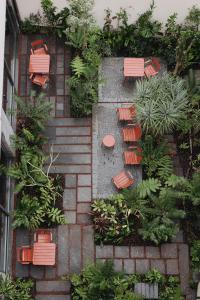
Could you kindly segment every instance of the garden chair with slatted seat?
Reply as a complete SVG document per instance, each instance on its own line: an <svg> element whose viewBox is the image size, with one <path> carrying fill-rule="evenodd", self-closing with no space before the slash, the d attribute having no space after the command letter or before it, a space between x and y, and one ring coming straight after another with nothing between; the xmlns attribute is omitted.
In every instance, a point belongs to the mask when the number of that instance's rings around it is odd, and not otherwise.
<svg viewBox="0 0 200 300"><path fill-rule="evenodd" d="M125 151L123 152L124 162L125 165L139 165L141 163L142 157L140 153L142 152L142 149L138 147L136 148L131 146L131 147L128 148L128 151ZM134 150L135 148L135 152Z"/></svg>
<svg viewBox="0 0 200 300"><path fill-rule="evenodd" d="M37 74L35 74L31 73L30 78L33 84L35 84L41 86L42 88L46 87L46 83L48 82L49 78L47 75Z"/></svg>
<svg viewBox="0 0 200 300"><path fill-rule="evenodd" d="M136 142L141 139L142 131L140 125L128 124L129 126L126 127L122 129L122 137L124 142Z"/></svg>
<svg viewBox="0 0 200 300"><path fill-rule="evenodd" d="M17 261L22 264L28 264L32 263L33 255L33 250L31 246L22 246L17 248Z"/></svg>
<svg viewBox="0 0 200 300"><path fill-rule="evenodd" d="M34 54L38 54L36 55L44 54L48 54L48 49L46 45L42 39L41 40L37 40L31 43L31 48L32 46L31 53Z"/></svg>
<svg viewBox="0 0 200 300"><path fill-rule="evenodd" d="M132 121L136 116L136 110L134 105L132 105L128 107L117 108L118 120L121 121Z"/></svg>
<svg viewBox="0 0 200 300"><path fill-rule="evenodd" d="M115 186L119 189L124 189L130 187L134 182L134 180L132 174L128 171L122 170L124 171L122 171L117 175L112 178L112 180Z"/></svg>
<svg viewBox="0 0 200 300"><path fill-rule="evenodd" d="M48 243L52 242L52 232L50 230L46 229L38 229L34 234L34 242L43 243Z"/></svg>
<svg viewBox="0 0 200 300"><path fill-rule="evenodd" d="M145 74L148 79L149 77L157 75L161 67L159 59L155 57L154 57L149 61L151 62L147 64L144 69Z"/></svg>

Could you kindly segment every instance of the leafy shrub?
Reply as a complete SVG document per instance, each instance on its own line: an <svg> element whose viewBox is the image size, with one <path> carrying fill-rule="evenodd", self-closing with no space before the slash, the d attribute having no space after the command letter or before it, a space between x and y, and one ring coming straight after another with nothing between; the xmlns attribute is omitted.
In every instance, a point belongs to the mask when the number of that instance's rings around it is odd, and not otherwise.
<svg viewBox="0 0 200 300"><path fill-rule="evenodd" d="M119 242L125 237L129 235L131 231L130 228L131 223L130 218L131 211L127 205L123 195L117 194L107 199L99 199L94 201L92 205L92 215L94 222L96 233L95 237L96 241L110 241L114 238L115 240Z"/></svg>
<svg viewBox="0 0 200 300"><path fill-rule="evenodd" d="M172 276L166 277L162 275L159 271L155 270L150 271L144 275L134 274L128 276L122 273L114 271L113 264L111 261L107 261L104 263L97 263L96 265L90 264L85 267L79 275L75 274L71 276L72 288L72 299L75 300L120 300L142 300L144 297L134 294L134 285L139 282L146 282L151 284L158 283L159 289L159 299L163 300L167 299L176 300L183 300L180 290L179 285L177 278Z"/></svg>
<svg viewBox="0 0 200 300"><path fill-rule="evenodd" d="M42 133L49 116L51 107L49 103L44 100L44 95L40 95L37 99L33 93L30 99L31 100L25 103L22 99L17 98L18 110L18 123L17 136L13 138L13 142L18 154L18 162L9 167L6 171L8 175L16 180L15 192L17 193L17 207L13 214L14 218L13 227L23 227L32 230L36 229L41 226L50 226L58 224L65 224L65 219L61 210L56 207L56 203L61 199L63 192L57 177L53 177L49 176L51 166L55 159L51 152L49 165L46 172L44 170L44 165L48 158L42 149L46 140Z"/></svg>
<svg viewBox="0 0 200 300"><path fill-rule="evenodd" d="M147 80L137 81L137 91L135 103L137 111L138 118L142 125L142 127L145 133L149 133L155 135L161 135L169 133L176 128L181 118L183 118L187 109L188 105L187 90L185 89L183 80L174 77L166 73L161 76L153 77Z"/></svg>
<svg viewBox="0 0 200 300"><path fill-rule="evenodd" d="M200 240L194 240L192 244L190 253L191 257L191 261L193 270L198 271L200 270Z"/></svg>
<svg viewBox="0 0 200 300"><path fill-rule="evenodd" d="M166 180L173 172L172 158L169 155L170 151L165 141L159 141L157 142L152 136L148 135L146 135L142 141L141 143L142 151L142 159L141 163L143 167L143 171L147 177L158 177L159 179Z"/></svg>
<svg viewBox="0 0 200 300"><path fill-rule="evenodd" d="M5 299L10 300L31 300L33 299L31 293L32 295L33 282L30 280L24 280L17 278L14 282L10 276L6 275L1 275L0 280L0 297L5 297Z"/></svg>

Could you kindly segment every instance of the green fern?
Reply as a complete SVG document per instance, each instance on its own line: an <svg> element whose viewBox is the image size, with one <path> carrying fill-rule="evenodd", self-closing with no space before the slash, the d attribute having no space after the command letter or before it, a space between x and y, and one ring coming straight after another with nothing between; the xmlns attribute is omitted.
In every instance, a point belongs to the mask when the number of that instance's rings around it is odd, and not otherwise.
<svg viewBox="0 0 200 300"><path fill-rule="evenodd" d="M138 191L141 198L143 199L148 196L149 196L153 193L155 193L160 189L161 185L160 181L158 179L152 178L148 178L150 179L144 180L140 183L139 183L138 187Z"/></svg>
<svg viewBox="0 0 200 300"><path fill-rule="evenodd" d="M83 59L78 56L77 56L72 60L71 64L72 70L76 77L79 78L83 75L84 75L86 71L86 67L83 61Z"/></svg>

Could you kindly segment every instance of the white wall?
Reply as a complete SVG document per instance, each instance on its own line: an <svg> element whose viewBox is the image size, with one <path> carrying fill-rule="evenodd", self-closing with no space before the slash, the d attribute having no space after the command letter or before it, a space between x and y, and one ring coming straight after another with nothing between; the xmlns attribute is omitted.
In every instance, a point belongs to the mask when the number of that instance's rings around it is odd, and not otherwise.
<svg viewBox="0 0 200 300"><path fill-rule="evenodd" d="M1 145L1 138L2 126L1 128L2 122L2 118L1 111L3 95L3 81L4 63L4 50L5 32L5 27L6 9L6 0L0 0L0 46L1 44L0 51L0 147Z"/></svg>
<svg viewBox="0 0 200 300"><path fill-rule="evenodd" d="M139 0L141 1L135 0L95 0L94 14L99 24L102 25L104 22L104 17L105 15L104 10L107 8L111 8L113 12L119 11L120 7L126 8L130 15L130 20L135 20L139 14L145 11L149 6L152 0ZM195 5L200 7L200 0L155 0L156 8L154 14L155 18L165 22L168 16L176 11L178 14L178 21L182 22L185 16L187 15L188 9ZM38 9L40 9L40 0L17 0L18 5L20 13L22 19L27 16L32 12L37 12ZM67 5L67 0L54 0L55 5L59 8L62 8Z"/></svg>

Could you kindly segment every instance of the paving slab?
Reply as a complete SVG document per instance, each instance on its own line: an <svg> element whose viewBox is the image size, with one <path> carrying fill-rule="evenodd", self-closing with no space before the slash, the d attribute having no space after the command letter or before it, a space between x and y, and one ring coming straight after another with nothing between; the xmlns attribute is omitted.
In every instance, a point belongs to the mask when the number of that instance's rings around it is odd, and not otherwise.
<svg viewBox="0 0 200 300"><path fill-rule="evenodd" d="M91 134L91 128L89 127L56 127L56 136L85 136L85 135L87 136Z"/></svg>
<svg viewBox="0 0 200 300"><path fill-rule="evenodd" d="M124 259L124 272L127 274L134 274L135 272L135 260L133 259Z"/></svg>
<svg viewBox="0 0 200 300"><path fill-rule="evenodd" d="M64 189L63 198L63 208L66 210L76 210L76 189L71 189L67 188L69 189Z"/></svg>
<svg viewBox="0 0 200 300"><path fill-rule="evenodd" d="M63 280L57 281L59 280L43 281L38 281L37 279L36 284L36 292L39 293L43 292L50 293L52 292L69 293L70 291L71 286L70 281Z"/></svg>
<svg viewBox="0 0 200 300"><path fill-rule="evenodd" d="M70 225L69 238L69 257L70 273L78 273L80 272L82 267L81 248L82 247L81 240L81 226L79 225Z"/></svg>
<svg viewBox="0 0 200 300"><path fill-rule="evenodd" d="M69 249L70 245L69 234L69 225L59 225L58 228L58 251L57 264L57 268L58 276L62 276L68 274L69 272Z"/></svg>

